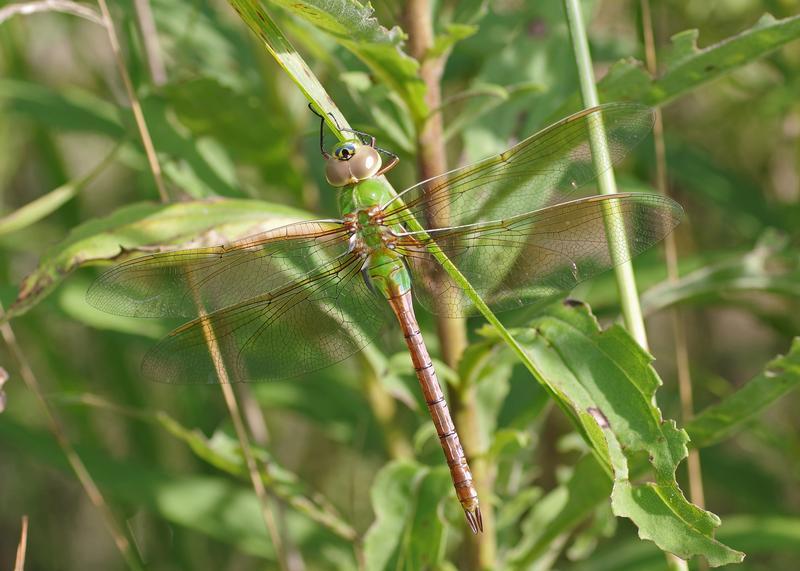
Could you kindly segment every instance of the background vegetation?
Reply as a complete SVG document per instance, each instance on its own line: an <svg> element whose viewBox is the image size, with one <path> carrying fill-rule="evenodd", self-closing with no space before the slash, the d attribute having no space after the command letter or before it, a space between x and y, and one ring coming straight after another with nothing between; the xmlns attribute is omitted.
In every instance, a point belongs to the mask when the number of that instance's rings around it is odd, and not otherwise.
<svg viewBox="0 0 800 571"><path fill-rule="evenodd" d="M748 554L738 569L800 569L800 440L797 417L800 372L800 302L800 41L800 8L794 0L653 1L652 17L659 72L652 76L644 63L648 17L639 2L583 2L601 101L632 100L663 108L669 193L685 206L688 219L677 229L680 280L669 280L660 247L635 261L655 367L615 322L620 312L613 274L583 285L570 296L586 301L607 331L601 335L586 306L554 304L500 317L524 350L526 369L482 317L468 320L466 352L430 315L419 314L486 498L487 534L469 536L399 335L392 333L357 357L304 378L235 387L260 473L249 470L229 398L219 387L145 385L138 376L141 357L170 324L109 316L90 309L83 297L100 264L133 251L225 241L292 220L335 215L335 196L321 176L316 119L306 108L309 97L341 118L373 134L403 160L389 178L400 190L440 164L443 141L451 168L483 157L582 107L574 55L562 2L375 2L375 21L367 9L351 1L264 3L273 20L259 18L260 5L251 1L134 0L99 6L60 1L0 7L0 190L0 297L16 336L4 325L0 362L10 377L0 390L0 567L13 568L23 514L29 518L25 569L479 569L648 570L683 566L659 548L693 558L689 567L731 564ZM637 148L618 175L622 189L656 191L657 156L651 140ZM700 459L689 486L684 433L662 420L650 399L660 375L659 414L685 428ZM606 412L612 428L604 430L585 412L610 392L620 398ZM679 389L678 374L691 377L694 404ZM105 24L110 15L120 44L117 55ZM257 497L254 476L268 491L266 510ZM143 140L141 117L149 128L154 155Z"/></svg>

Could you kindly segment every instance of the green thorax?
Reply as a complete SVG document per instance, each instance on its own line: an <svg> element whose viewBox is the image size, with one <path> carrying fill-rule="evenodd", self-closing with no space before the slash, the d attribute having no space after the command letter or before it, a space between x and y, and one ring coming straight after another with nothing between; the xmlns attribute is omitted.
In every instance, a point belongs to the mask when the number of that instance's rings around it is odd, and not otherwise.
<svg viewBox="0 0 800 571"><path fill-rule="evenodd" d="M342 215L355 214L357 223L357 242L363 247L366 258L366 270L373 287L385 297L395 297L408 291L411 287L411 279L401 255L387 246L386 240L389 228L371 221L369 211L375 207L385 205L394 197L384 184L374 179L368 179L340 189L339 204Z"/></svg>
<svg viewBox="0 0 800 571"><path fill-rule="evenodd" d="M339 205L342 215L355 212L362 209L368 209L372 207L384 205L392 199L392 195L384 184L375 179L365 179L353 185L343 187L340 192L339 199Z"/></svg>

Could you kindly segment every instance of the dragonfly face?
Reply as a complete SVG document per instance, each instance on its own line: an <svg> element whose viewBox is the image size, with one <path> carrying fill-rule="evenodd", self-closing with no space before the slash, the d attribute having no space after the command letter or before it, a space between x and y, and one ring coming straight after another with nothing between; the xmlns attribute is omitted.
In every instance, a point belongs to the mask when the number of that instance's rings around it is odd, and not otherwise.
<svg viewBox="0 0 800 571"><path fill-rule="evenodd" d="M381 169L382 161L378 152L371 146L365 145L358 141L347 141L338 145L327 158L325 172L328 183L335 187L344 187L373 177Z"/></svg>

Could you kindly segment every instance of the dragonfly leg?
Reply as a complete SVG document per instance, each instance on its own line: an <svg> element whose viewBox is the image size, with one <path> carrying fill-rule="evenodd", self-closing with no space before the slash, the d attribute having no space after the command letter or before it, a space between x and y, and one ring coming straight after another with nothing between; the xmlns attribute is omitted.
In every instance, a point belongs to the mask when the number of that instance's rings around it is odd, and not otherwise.
<svg viewBox="0 0 800 571"><path fill-rule="evenodd" d="M360 131L348 128L342 128L341 131L346 132L352 133L360 136L365 138L361 140L362 143L371 147L375 148L376 137L365 132Z"/></svg>
<svg viewBox="0 0 800 571"><path fill-rule="evenodd" d="M314 108L312 103L308 103L308 108L316 115L320 118L320 131L319 140L320 150L322 155L326 160L330 158L330 154L324 149L324 125L325 121L324 116L317 112ZM334 118L334 122L336 117L330 116Z"/></svg>
<svg viewBox="0 0 800 571"><path fill-rule="evenodd" d="M383 153L390 157L389 161L388 161L376 172L375 177L380 176L384 174L393 168L397 165L399 161L399 157L395 154L380 148L374 147L378 151Z"/></svg>

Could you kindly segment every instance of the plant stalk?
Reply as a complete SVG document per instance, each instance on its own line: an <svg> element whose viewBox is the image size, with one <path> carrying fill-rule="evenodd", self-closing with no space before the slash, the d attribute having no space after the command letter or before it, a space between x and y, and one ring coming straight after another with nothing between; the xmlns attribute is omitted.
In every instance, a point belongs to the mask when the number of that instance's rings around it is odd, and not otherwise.
<svg viewBox="0 0 800 571"><path fill-rule="evenodd" d="M141 37L151 79L154 85L159 86L164 85L167 80L166 69L161 54L155 22L149 0L134 0L134 7L138 22L138 26Z"/></svg>
<svg viewBox="0 0 800 571"><path fill-rule="evenodd" d="M164 202L169 202L169 196L164 183L162 172L150 134L137 96L134 89L123 58L120 46L106 0L98 0L103 20L116 65L128 97L137 127L141 137L150 170L153 176L160 199Z"/></svg>
<svg viewBox="0 0 800 571"><path fill-rule="evenodd" d="M629 259L620 263L616 263L614 269L621 302L622 312L626 328L645 351L649 349L642 311L639 302L632 262L616 241L609 238L609 243L612 259L619 260ZM598 106L599 101L585 27L578 0L564 0L565 11L577 66L582 97L585 108ZM590 124L590 141L593 155L600 164L611 164L608 156L607 145L601 119ZM608 168L598 178L598 186L601 194L616 194L617 190L613 169ZM606 214L607 221L614 216L613 207Z"/></svg>
<svg viewBox="0 0 800 571"><path fill-rule="evenodd" d="M29 519L27 515L23 515L21 522L21 531L15 561L14 571L24 571L27 548L28 527Z"/></svg>
<svg viewBox="0 0 800 571"><path fill-rule="evenodd" d="M627 242L615 240L613 236L609 235L609 246L613 260L628 260L618 264L614 267L624 321L627 329L642 348L649 351L647 336L630 255L627 255ZM597 106L599 102L588 42L588 37L582 15L579 0L564 0L564 6L577 66L582 97L585 107ZM590 125L590 141L596 164L610 164L602 118ZM602 194L616 194L617 190L613 169L608 167L598 178L598 186ZM688 562L670 553L665 553L669 568L677 571L688 570ZM617 215L611 207L605 212L607 230L613 225L613 218ZM619 245L625 244L624 251Z"/></svg>

